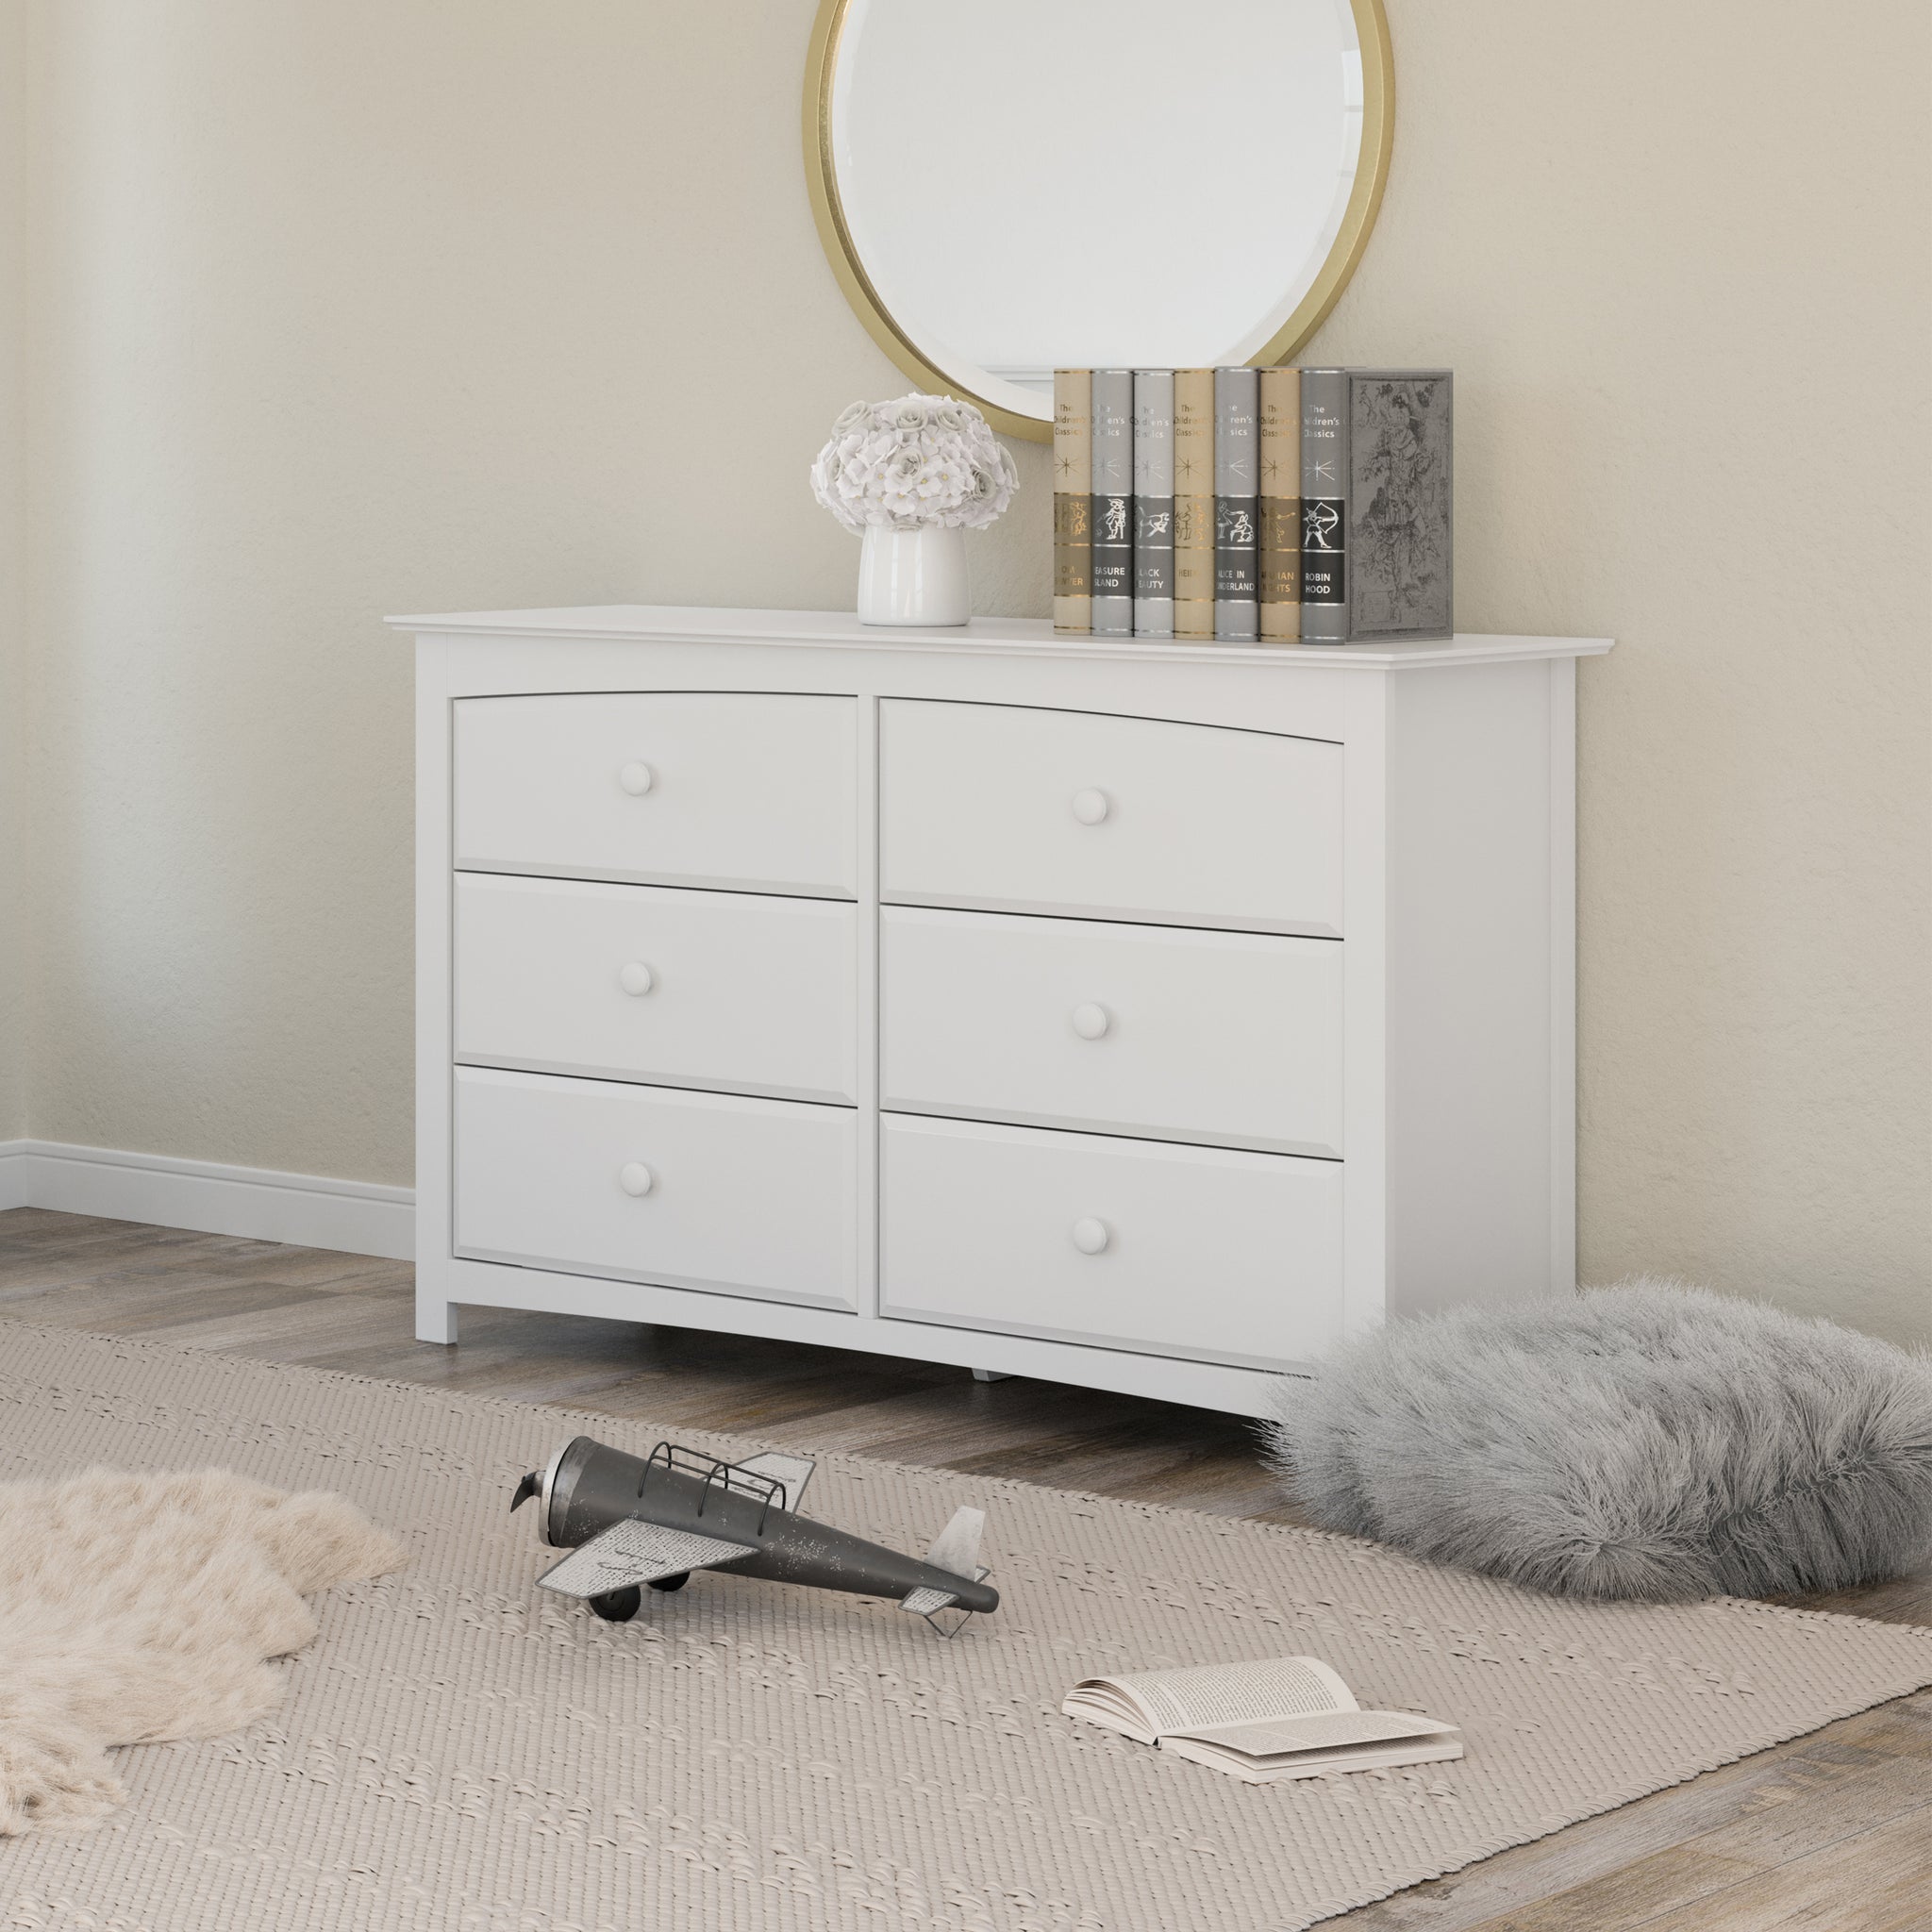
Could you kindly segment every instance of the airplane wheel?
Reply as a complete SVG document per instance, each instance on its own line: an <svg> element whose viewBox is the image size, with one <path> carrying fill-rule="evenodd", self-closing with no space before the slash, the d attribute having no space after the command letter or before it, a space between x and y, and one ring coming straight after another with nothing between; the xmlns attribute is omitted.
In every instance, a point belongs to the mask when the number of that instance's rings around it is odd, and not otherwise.
<svg viewBox="0 0 1932 1932"><path fill-rule="evenodd" d="M682 1589L690 1579L690 1573L686 1572L661 1578L652 1580L650 1587L657 1591L667 1592L672 1592Z"/></svg>
<svg viewBox="0 0 1932 1932"><path fill-rule="evenodd" d="M641 1607L641 1591L634 1585L588 1598L589 1607L601 1618L614 1623L627 1622L635 1617Z"/></svg>

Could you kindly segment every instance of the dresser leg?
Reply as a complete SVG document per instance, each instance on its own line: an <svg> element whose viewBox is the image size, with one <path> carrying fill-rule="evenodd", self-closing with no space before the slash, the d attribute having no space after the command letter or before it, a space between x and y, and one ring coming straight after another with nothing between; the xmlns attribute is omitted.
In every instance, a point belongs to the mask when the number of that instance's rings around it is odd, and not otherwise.
<svg viewBox="0 0 1932 1932"><path fill-rule="evenodd" d="M984 1383L993 1383L1012 1378L1008 1373L981 1368L974 1368L971 1373L975 1380Z"/></svg>
<svg viewBox="0 0 1932 1932"><path fill-rule="evenodd" d="M455 1344L458 1339L458 1309L457 1304L419 1291L416 1303L416 1336L419 1341L443 1344Z"/></svg>

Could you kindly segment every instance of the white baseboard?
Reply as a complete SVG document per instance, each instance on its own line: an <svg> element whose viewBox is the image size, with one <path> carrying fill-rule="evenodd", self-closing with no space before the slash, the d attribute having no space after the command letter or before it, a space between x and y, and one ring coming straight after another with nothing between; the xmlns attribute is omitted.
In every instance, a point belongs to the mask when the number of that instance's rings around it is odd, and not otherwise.
<svg viewBox="0 0 1932 1932"><path fill-rule="evenodd" d="M33 1140L0 1142L0 1208L30 1207L405 1260L413 1255L414 1191L410 1189Z"/></svg>

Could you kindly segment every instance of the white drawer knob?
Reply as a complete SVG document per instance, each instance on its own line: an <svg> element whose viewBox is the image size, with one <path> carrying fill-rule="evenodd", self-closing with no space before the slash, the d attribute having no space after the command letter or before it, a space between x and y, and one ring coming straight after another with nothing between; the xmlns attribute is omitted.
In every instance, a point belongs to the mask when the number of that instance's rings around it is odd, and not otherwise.
<svg viewBox="0 0 1932 1932"><path fill-rule="evenodd" d="M622 767L618 775L620 786L625 792L635 796L644 795L652 790L655 776L651 767L641 761L629 761Z"/></svg>
<svg viewBox="0 0 1932 1932"><path fill-rule="evenodd" d="M655 1177L648 1166L639 1162L628 1162L621 1168L618 1178L623 1191L633 1197L641 1197L650 1193L655 1184Z"/></svg>
<svg viewBox="0 0 1932 1932"><path fill-rule="evenodd" d="M1110 800L1106 792L1097 789L1089 788L1078 791L1073 795L1072 806L1073 813L1077 822L1085 825L1094 825L1102 823L1108 817L1110 810Z"/></svg>
<svg viewBox="0 0 1932 1932"><path fill-rule="evenodd" d="M639 960L624 964L619 975L621 987L625 993L635 996L641 996L651 991L655 984L654 974L648 966Z"/></svg>
<svg viewBox="0 0 1932 1932"><path fill-rule="evenodd" d="M1076 1221L1072 1226L1071 1235L1074 1247L1083 1254L1091 1256L1102 1254L1109 1246L1110 1233L1105 1223L1096 1218L1088 1217Z"/></svg>
<svg viewBox="0 0 1932 1932"><path fill-rule="evenodd" d="M1082 1040L1096 1041L1107 1035L1111 1025L1111 1016L1102 1005L1089 1002L1076 1006L1072 1011L1071 1022L1074 1031Z"/></svg>

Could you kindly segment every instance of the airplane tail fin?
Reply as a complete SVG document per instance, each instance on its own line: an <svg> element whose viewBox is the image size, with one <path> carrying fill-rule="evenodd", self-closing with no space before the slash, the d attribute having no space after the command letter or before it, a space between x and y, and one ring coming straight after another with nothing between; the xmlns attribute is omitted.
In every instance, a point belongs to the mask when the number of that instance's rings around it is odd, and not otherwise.
<svg viewBox="0 0 1932 1932"><path fill-rule="evenodd" d="M924 1560L931 1567L977 1583L990 1574L977 1561L985 1520L984 1510L961 1506L932 1542ZM960 1607L950 1629L937 1622L937 1613L958 1606L957 1595L935 1587L923 1587L910 1591L901 1602L900 1608L925 1617L941 1635L951 1637L962 1626L971 1613Z"/></svg>
<svg viewBox="0 0 1932 1932"><path fill-rule="evenodd" d="M970 1507L960 1507L933 1541L924 1558L927 1564L954 1574L971 1578L974 1575L985 1522L985 1511Z"/></svg>

